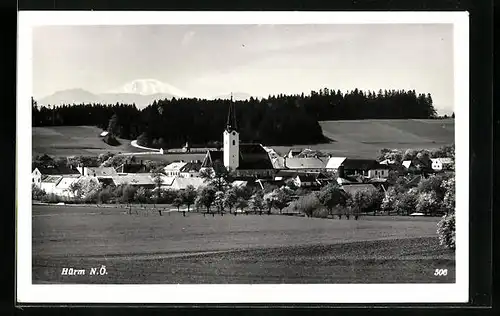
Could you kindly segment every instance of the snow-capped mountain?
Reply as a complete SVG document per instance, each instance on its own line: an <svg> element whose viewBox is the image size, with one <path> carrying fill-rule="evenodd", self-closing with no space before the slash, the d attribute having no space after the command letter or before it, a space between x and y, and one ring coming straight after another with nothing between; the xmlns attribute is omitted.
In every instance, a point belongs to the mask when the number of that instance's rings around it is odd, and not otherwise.
<svg viewBox="0 0 500 316"><path fill-rule="evenodd" d="M38 100L38 105L55 105L89 103L116 104L114 103L135 104L140 109L145 108L156 100L170 99L174 98L189 97L183 91L169 84L153 79L139 79L126 83L122 86L107 92L97 94L81 89L70 89L56 92L51 95Z"/></svg>
<svg viewBox="0 0 500 316"><path fill-rule="evenodd" d="M138 79L126 83L122 86L114 90L108 91L108 93L117 94L115 93L124 94L154 95L157 94L167 94L178 97L188 97L188 94L174 86L164 82L154 79Z"/></svg>

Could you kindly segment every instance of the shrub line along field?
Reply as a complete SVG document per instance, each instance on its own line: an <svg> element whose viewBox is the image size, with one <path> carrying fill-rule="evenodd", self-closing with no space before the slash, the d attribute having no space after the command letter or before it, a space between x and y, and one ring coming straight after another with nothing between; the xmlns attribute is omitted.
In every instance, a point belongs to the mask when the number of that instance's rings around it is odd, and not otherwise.
<svg viewBox="0 0 500 316"><path fill-rule="evenodd" d="M440 246L436 234L437 218L395 220L382 216L363 217L359 220L331 220L283 216L251 215L245 216L217 215L213 217L192 213L185 217L175 212L168 216L160 216L156 213L133 215L124 214L122 209L33 205L33 283L40 283L180 283L310 283L441 282L454 282L454 252ZM88 269L104 264L108 272L107 276L99 277L61 275L61 268ZM447 268L449 272L445 278L433 276L434 268ZM90 209L96 214L88 214Z"/></svg>
<svg viewBox="0 0 500 316"><path fill-rule="evenodd" d="M454 143L454 119L424 120L418 119L408 119L406 120L360 120L338 121L326 121L320 122L324 135L333 141L329 143L312 145L276 146L269 146L280 152L284 152L293 147L308 147L308 148L328 151L334 155L354 157L373 158L377 156L381 148L437 148L443 145ZM108 152L119 153L140 153L145 151L130 145L130 140L119 139L121 146L111 146L103 142L99 136L101 129L89 126L55 126L51 127L33 127L33 154L45 154L57 156L86 155L96 155ZM199 160L204 157L204 153L171 153L162 155L140 155L141 159L164 160Z"/></svg>

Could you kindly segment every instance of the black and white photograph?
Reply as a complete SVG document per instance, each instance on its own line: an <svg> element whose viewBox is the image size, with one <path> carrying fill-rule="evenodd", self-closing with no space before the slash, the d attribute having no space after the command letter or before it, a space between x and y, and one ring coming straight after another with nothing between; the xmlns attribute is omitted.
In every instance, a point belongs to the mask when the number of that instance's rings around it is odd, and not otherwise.
<svg viewBox="0 0 500 316"><path fill-rule="evenodd" d="M209 302L466 302L468 295L468 17L466 13L389 12L48 12L19 13L18 134L18 297L29 302L103 302L156 303Z"/></svg>

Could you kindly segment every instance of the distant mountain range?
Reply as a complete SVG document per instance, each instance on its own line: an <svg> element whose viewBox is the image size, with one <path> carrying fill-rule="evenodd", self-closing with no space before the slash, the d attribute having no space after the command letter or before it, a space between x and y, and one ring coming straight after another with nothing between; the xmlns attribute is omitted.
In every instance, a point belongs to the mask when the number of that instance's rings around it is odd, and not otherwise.
<svg viewBox="0 0 500 316"><path fill-rule="evenodd" d="M103 93L96 94L83 89L70 89L58 91L53 94L36 101L41 105L54 105L71 104L90 103L113 104L118 103L131 104L135 103L138 109L145 108L156 100L170 99L175 98L189 97L190 96L177 88L169 84L153 79L139 79L127 83L116 89ZM250 98L250 94L242 92L233 93L233 101L246 100ZM211 97L210 100L223 99L230 99L230 94Z"/></svg>

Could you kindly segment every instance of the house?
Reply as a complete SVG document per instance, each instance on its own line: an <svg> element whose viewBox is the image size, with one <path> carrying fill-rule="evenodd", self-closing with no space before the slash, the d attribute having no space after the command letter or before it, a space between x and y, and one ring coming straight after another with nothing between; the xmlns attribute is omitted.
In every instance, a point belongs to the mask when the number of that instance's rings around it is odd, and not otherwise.
<svg viewBox="0 0 500 316"><path fill-rule="evenodd" d="M238 144L230 147L226 145L226 152L230 152L232 160L225 159L229 155L224 156L225 151L208 150L201 166L203 168L211 168L216 161L223 163L227 168L233 172L236 178L271 178L274 173L273 165L266 150L259 144Z"/></svg>
<svg viewBox="0 0 500 316"><path fill-rule="evenodd" d="M317 179L319 175L319 173L317 174L301 174L297 175L294 179L294 184L298 187L307 188L320 186L320 182Z"/></svg>
<svg viewBox="0 0 500 316"><path fill-rule="evenodd" d="M40 187L42 181L45 177L50 175L59 176L80 175L79 171L65 166L48 166L40 167L42 166L34 168L32 172L32 183Z"/></svg>
<svg viewBox="0 0 500 316"><path fill-rule="evenodd" d="M409 168L414 166L413 161L409 160L404 160L402 163L402 164L405 169L409 169Z"/></svg>
<svg viewBox="0 0 500 316"><path fill-rule="evenodd" d="M375 160L371 159L350 158L344 157L331 157L328 161L326 166L326 170L330 172L337 172L339 177L342 178L345 176L354 175L354 176L359 175L368 178L387 178L389 174L389 169L387 165L381 164Z"/></svg>
<svg viewBox="0 0 500 316"><path fill-rule="evenodd" d="M206 184L202 178L196 177L185 178L181 177L176 177L173 181L171 187L172 189L177 190L185 190L188 186L192 186L196 189L197 189L206 185Z"/></svg>
<svg viewBox="0 0 500 316"><path fill-rule="evenodd" d="M62 177L58 182L55 187L54 193L60 196L71 197L73 197L74 194L71 189L71 185L74 183L78 182L81 178L81 176L77 175L73 175L71 176L62 176Z"/></svg>
<svg viewBox="0 0 500 316"><path fill-rule="evenodd" d="M451 169L453 165L453 162L452 158L431 158L431 167L434 171L438 171L447 170Z"/></svg>
<svg viewBox="0 0 500 316"><path fill-rule="evenodd" d="M174 177L180 176L180 172L181 168L185 166L187 163L183 161L177 161L179 162L174 162L164 167L164 171L167 176Z"/></svg>
<svg viewBox="0 0 500 316"><path fill-rule="evenodd" d="M285 169L285 158L283 157L271 157L271 162L273 166L274 169Z"/></svg>
<svg viewBox="0 0 500 316"><path fill-rule="evenodd" d="M189 161L191 162L187 162L184 166L180 168L179 173L181 177L187 177L185 178L195 177L199 177L199 175L201 168L201 161Z"/></svg>
<svg viewBox="0 0 500 316"><path fill-rule="evenodd" d="M294 148L290 149L289 151L285 157L289 158L293 158L298 155L302 152L302 149L292 149Z"/></svg>
<svg viewBox="0 0 500 316"><path fill-rule="evenodd" d="M327 163L325 160L318 157L302 157L288 158L284 157L284 168L287 169L296 171L301 172L321 172L325 170Z"/></svg>
<svg viewBox="0 0 500 316"><path fill-rule="evenodd" d="M114 168L110 167L89 167L79 166L75 169L77 169L79 173L83 176L98 177L109 177L118 173L116 171Z"/></svg>
<svg viewBox="0 0 500 316"><path fill-rule="evenodd" d="M117 186L122 185L129 185L138 187L142 187L150 189L154 188L156 185L153 180L150 173L118 173L118 174L111 176L115 185Z"/></svg>

